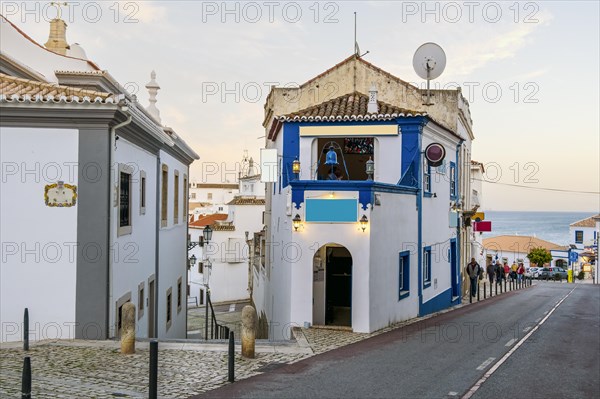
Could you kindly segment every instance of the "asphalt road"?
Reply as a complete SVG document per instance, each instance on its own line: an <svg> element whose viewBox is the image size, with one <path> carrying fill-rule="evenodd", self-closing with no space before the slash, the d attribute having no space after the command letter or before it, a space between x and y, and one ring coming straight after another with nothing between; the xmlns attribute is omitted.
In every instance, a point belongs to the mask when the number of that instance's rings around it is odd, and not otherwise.
<svg viewBox="0 0 600 399"><path fill-rule="evenodd" d="M591 285L573 285L548 282L465 307L335 350L208 392L196 398L456 398L462 397L487 398L600 398L600 287Z"/></svg>

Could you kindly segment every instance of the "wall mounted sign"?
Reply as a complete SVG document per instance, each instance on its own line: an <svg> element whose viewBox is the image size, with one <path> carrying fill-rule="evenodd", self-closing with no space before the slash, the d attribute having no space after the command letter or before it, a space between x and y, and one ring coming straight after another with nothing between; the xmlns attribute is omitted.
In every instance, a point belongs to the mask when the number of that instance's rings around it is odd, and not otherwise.
<svg viewBox="0 0 600 399"><path fill-rule="evenodd" d="M442 165L443 161L445 157L446 153L444 146L438 143L431 143L426 147L425 152L425 156L430 166L436 167Z"/></svg>
<svg viewBox="0 0 600 399"><path fill-rule="evenodd" d="M71 207L76 204L77 194L77 186L75 185L66 184L62 181L58 181L57 183L48 185L45 186L44 194L44 198L46 206L53 207Z"/></svg>
<svg viewBox="0 0 600 399"><path fill-rule="evenodd" d="M356 222L358 219L358 199L306 199L306 222L338 223L351 222Z"/></svg>

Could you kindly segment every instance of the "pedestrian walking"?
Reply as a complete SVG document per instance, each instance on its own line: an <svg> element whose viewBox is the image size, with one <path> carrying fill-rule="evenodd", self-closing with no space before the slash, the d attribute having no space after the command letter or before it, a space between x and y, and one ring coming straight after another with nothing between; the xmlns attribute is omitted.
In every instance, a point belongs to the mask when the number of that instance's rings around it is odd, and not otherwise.
<svg viewBox="0 0 600 399"><path fill-rule="evenodd" d="M495 269L495 265L491 263L488 266L487 264L486 270L490 283L490 287L491 287L494 281L495 275L496 274Z"/></svg>
<svg viewBox="0 0 600 399"><path fill-rule="evenodd" d="M502 281L504 277L504 269L502 265L498 260L496 263L496 284L501 284Z"/></svg>
<svg viewBox="0 0 600 399"><path fill-rule="evenodd" d="M504 279L507 280L510 272L510 267L509 267L507 262L504 262L504 268L503 266L504 275Z"/></svg>
<svg viewBox="0 0 600 399"><path fill-rule="evenodd" d="M523 263L519 263L517 271L517 277L519 282L521 282L523 280L523 276L525 272L525 269Z"/></svg>
<svg viewBox="0 0 600 399"><path fill-rule="evenodd" d="M471 258L471 262L468 263L466 267L466 272L470 279L470 290L471 296L475 297L477 292L478 278L482 271L479 265L475 260L475 258Z"/></svg>

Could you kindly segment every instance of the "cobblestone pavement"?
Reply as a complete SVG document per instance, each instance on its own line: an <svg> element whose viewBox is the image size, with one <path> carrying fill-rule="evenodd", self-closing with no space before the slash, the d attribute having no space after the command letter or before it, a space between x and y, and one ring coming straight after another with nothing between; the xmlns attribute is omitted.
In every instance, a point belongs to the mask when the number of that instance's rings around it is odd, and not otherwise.
<svg viewBox="0 0 600 399"><path fill-rule="evenodd" d="M135 355L120 355L117 342L109 341L94 343L78 341L50 342L34 344L27 354L31 359L33 387L32 392L34 398L148 398L148 366L149 352L147 343L138 343ZM159 346L173 347L159 350L158 381L160 398L184 398L216 388L227 383L227 353L222 344L210 351L201 346L195 349L183 344L160 344ZM274 348L257 353L257 358L252 360L241 358L239 346L236 350L235 369L236 379L243 379L259 373L258 369L272 363L289 363L310 355L311 351L290 349L283 352ZM0 398L16 398L20 396L22 366L25 353L21 348L5 348L1 348Z"/></svg>

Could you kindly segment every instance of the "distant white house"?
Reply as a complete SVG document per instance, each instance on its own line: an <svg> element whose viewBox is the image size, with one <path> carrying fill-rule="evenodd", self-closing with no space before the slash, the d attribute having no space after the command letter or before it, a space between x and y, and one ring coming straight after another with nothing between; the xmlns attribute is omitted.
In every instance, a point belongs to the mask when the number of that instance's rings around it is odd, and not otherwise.
<svg viewBox="0 0 600 399"><path fill-rule="evenodd" d="M570 242L575 245L579 249L583 249L587 247L597 247L600 228L600 214L597 214L570 224L569 228L570 236Z"/></svg>
<svg viewBox="0 0 600 399"><path fill-rule="evenodd" d="M198 304L204 304L206 292L205 282L208 276L212 303L237 301L249 299L248 285L249 281L249 253L248 240L252 240L252 234L262 229L263 225L263 215L265 207L264 190L264 183L260 183L260 175L253 175L239 177L239 194L226 203L228 210L227 214L220 213L203 215L189 224L190 241L198 242L205 226L210 226L213 230L210 242L192 249L189 254L197 259L198 265L190 268L190 303L195 303L198 297ZM210 272L206 267L210 264Z"/></svg>
<svg viewBox="0 0 600 399"><path fill-rule="evenodd" d="M568 247L559 245L545 240L530 236L502 235L503 236L490 237L483 240L484 257L487 265L497 260L503 263L506 262L510 265L514 262L518 263L522 262L526 268L531 266L530 262L527 256L532 249L537 248L543 248L550 252L553 258L549 266L557 266L566 268L568 265Z"/></svg>
<svg viewBox="0 0 600 399"><path fill-rule="evenodd" d="M189 214L191 219L194 220L205 214L222 213L228 213L228 208L227 203L231 201L235 195L239 193L239 183L196 183L192 182L189 186Z"/></svg>
<svg viewBox="0 0 600 399"><path fill-rule="evenodd" d="M199 156L171 129L163 126L155 104L158 87L154 73L147 87L150 93L150 105L145 109L107 72L99 69L95 63L81 57L85 52L71 53L66 42L66 23L58 18L51 21L51 33L46 47L35 42L4 17L0 16L0 158L3 168L0 204L2 255L0 271L0 294L1 342L22 340L23 309L28 307L30 318L30 339L105 339L119 336L122 306L129 301L136 306L137 337L186 338L186 308L185 304L187 212L186 205L189 165Z"/></svg>

